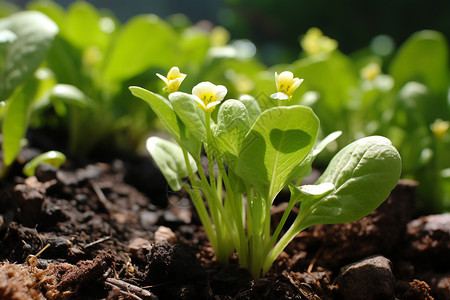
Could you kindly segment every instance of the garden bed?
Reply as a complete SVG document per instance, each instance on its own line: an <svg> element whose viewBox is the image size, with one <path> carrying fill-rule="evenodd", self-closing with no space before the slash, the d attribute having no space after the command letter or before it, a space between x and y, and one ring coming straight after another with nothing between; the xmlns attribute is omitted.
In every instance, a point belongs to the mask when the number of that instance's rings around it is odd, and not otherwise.
<svg viewBox="0 0 450 300"><path fill-rule="evenodd" d="M237 258L231 258L228 267L216 263L210 246L187 194L169 192L163 177L154 167L149 157L134 157L115 155L113 159L105 158L83 162L70 160L59 170L40 167L35 177L25 179L20 172L20 162L14 166L8 179L2 182L0 193L0 299L9 299L208 299L395 299L450 299L450 214L422 216L414 210L415 194L415 182L401 180L387 201L367 217L350 224L313 226L297 236L275 262L267 276L254 280L248 272L238 267ZM281 196L271 213L274 225L281 217L285 205ZM25 161L41 151L26 147L17 161ZM51 245L39 255L36 267L28 266L29 255L35 255L48 244Z"/></svg>

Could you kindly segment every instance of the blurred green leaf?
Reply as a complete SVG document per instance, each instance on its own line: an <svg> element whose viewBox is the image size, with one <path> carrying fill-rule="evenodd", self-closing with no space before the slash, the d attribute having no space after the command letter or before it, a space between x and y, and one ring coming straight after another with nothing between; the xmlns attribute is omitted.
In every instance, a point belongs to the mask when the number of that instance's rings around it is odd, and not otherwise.
<svg viewBox="0 0 450 300"><path fill-rule="evenodd" d="M400 90L408 81L417 81L422 83L429 87L434 93L441 94L447 92L449 79L448 68L448 48L446 39L441 33L429 30L425 30L413 34L401 47L396 54L390 66L390 73L395 81L396 88Z"/></svg>
<svg viewBox="0 0 450 300"><path fill-rule="evenodd" d="M58 33L58 28L54 22L42 13L38 12L20 12L7 18L0 20L0 36L6 34L10 36L12 32L16 37L0 45L0 99L4 100L10 96L16 87L17 87L28 79L40 65L45 57L54 37Z"/></svg>
<svg viewBox="0 0 450 300"><path fill-rule="evenodd" d="M75 105L81 107L85 107L89 105L89 102L87 97L81 90L74 86L66 84L57 84L51 89L50 94L50 100L55 101L61 101L66 104L71 105Z"/></svg>
<svg viewBox="0 0 450 300"><path fill-rule="evenodd" d="M110 34L102 29L101 17L95 7L87 2L83 1L75 1L70 6L67 12L65 23L61 30L62 35L75 46L82 50L92 46L98 47L103 53L109 44Z"/></svg>
<svg viewBox="0 0 450 300"><path fill-rule="evenodd" d="M168 69L177 64L176 57L178 50L177 45L178 37L175 31L165 22L155 15L143 15L132 18L122 29L119 34L111 51L107 57L104 67L104 75L106 79L113 81L127 79L153 67Z"/></svg>
<svg viewBox="0 0 450 300"><path fill-rule="evenodd" d="M13 163L20 151L22 144L22 140L25 136L28 125L28 121L31 109L32 102L37 89L37 81L34 79L29 81L15 92L9 100L7 106L6 114L4 118L2 126L3 142L2 144L3 148L3 162L4 164L3 169L5 169Z"/></svg>

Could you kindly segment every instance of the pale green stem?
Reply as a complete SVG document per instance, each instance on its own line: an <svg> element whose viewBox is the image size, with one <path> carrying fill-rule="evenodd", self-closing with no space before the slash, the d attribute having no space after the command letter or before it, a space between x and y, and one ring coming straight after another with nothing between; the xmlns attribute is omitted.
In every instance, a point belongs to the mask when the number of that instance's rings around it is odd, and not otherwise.
<svg viewBox="0 0 450 300"><path fill-rule="evenodd" d="M278 256L285 248L289 243L299 232L303 231L306 227L301 225L306 216L310 213L311 209L306 212L301 213L296 219L292 225L288 230L280 239L270 251L264 260L263 271L264 275L269 269Z"/></svg>
<svg viewBox="0 0 450 300"><path fill-rule="evenodd" d="M276 241L286 221L296 202L291 200L288 204L287 208L285 210L279 223L269 242L265 247L263 256L266 257L272 248Z"/></svg>
<svg viewBox="0 0 450 300"><path fill-rule="evenodd" d="M222 161L220 159L217 163L219 170L220 174L222 174L223 180L226 190L226 200L225 204L230 204L232 212L231 210L229 217L233 219L236 226L235 236L237 233L238 241L235 241L235 247L238 254L239 260L242 268L248 268L248 242L246 238L244 223L243 221L242 194L236 194L233 190L231 186L225 169Z"/></svg>
<svg viewBox="0 0 450 300"><path fill-rule="evenodd" d="M208 160L209 176L210 184L213 190L216 190L216 181L214 169L214 158L213 154L211 150L212 137L211 136L211 127L210 129L211 123L211 113L209 112L205 112L205 126L207 138L207 140L205 144L205 148Z"/></svg>
<svg viewBox="0 0 450 300"><path fill-rule="evenodd" d="M220 262L227 262L223 256L220 256L222 252L231 252L226 250L230 248L230 243L224 239L224 235L233 230L233 228L224 210L221 199L218 196L216 192L209 184L205 174L201 166L200 161L197 161L198 169L202 184L210 209L211 216L212 216L219 242L220 252L215 255L222 260Z"/></svg>
<svg viewBox="0 0 450 300"><path fill-rule="evenodd" d="M192 190L186 183L185 187L191 196L194 205L199 215L201 221L204 227L210 241L213 247L213 249L217 248L217 237L214 230L210 219L208 214L204 203L198 188L194 187ZM194 174L190 165L188 154L184 147L180 146L182 149L185 162L187 168L188 174L189 179L192 185L196 184L197 180L194 175Z"/></svg>

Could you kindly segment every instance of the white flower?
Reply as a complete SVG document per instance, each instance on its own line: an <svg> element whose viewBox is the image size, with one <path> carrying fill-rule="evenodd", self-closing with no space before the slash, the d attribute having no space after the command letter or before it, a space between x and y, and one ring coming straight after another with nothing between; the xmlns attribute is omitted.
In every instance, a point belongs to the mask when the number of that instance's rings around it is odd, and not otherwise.
<svg viewBox="0 0 450 300"><path fill-rule="evenodd" d="M226 87L222 85L215 85L210 82L201 82L195 86L192 90L192 94L195 100L198 104L200 108L207 112L211 112L215 107L217 105L222 101L227 93Z"/></svg>
<svg viewBox="0 0 450 300"><path fill-rule="evenodd" d="M303 79L295 78L294 77L292 72L288 71L285 71L280 74L279 75L276 71L275 75L275 81L277 89L277 93L272 94L270 98L281 100L287 100L291 98L291 94L298 88L303 81Z"/></svg>

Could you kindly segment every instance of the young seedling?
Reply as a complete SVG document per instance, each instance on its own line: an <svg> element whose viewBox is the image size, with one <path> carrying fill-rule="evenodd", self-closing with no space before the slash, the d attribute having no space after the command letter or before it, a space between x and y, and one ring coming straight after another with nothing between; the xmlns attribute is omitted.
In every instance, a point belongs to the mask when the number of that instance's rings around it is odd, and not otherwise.
<svg viewBox="0 0 450 300"><path fill-rule="evenodd" d="M248 269L256 277L264 275L281 252L298 233L312 225L351 222L366 216L383 202L397 183L401 170L401 158L388 139L380 136L365 137L352 143L340 151L331 161L327 169L314 185L299 186L301 181L310 174L313 161L325 147L339 137L340 132L334 132L318 143L319 119L309 107L298 105L288 106L294 91L303 82L290 72L283 72L275 75L277 91L270 97L280 105L261 111L257 101L251 96L223 101L227 92L226 87L208 82L202 82L194 87L191 95L168 88L171 92L167 98L139 87L130 87L131 93L147 102L175 141L152 137L147 140L147 148L173 191L184 189L189 193L214 250L217 260L226 263L233 252L237 253L241 266ZM275 198L283 188L289 188L291 196L280 223L271 235L270 209ZM299 212L294 222L283 235L282 230L289 214L295 205L299 205ZM201 159L202 147L206 153L208 176Z"/></svg>
<svg viewBox="0 0 450 300"><path fill-rule="evenodd" d="M58 151L49 151L44 153L43 153L35 157L26 164L25 165L23 169L23 173L28 177L33 176L35 175L35 171L37 167L41 164L45 164L58 168L66 161L66 156L62 153Z"/></svg>

